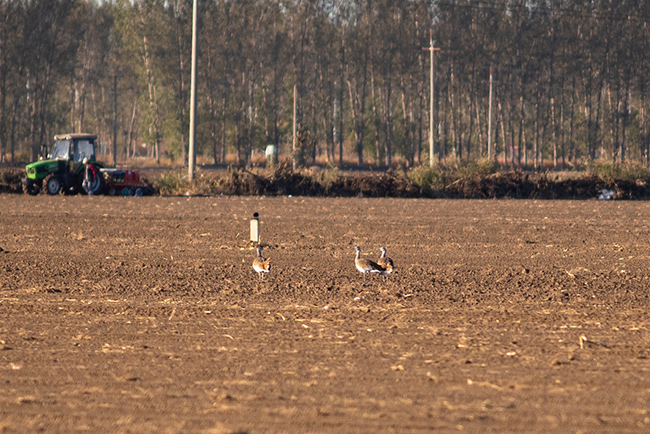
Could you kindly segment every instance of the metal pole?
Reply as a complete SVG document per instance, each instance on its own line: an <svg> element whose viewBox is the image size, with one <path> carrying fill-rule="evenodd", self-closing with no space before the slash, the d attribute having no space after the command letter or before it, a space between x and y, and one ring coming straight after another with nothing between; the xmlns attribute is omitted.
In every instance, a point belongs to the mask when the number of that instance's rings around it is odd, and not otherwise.
<svg viewBox="0 0 650 434"><path fill-rule="evenodd" d="M191 86L190 109L189 136L188 167L188 177L191 181L194 179L194 168L196 160L195 151L196 128L196 124L195 120L196 116L196 91L197 41L198 2L200 0L193 0L192 40L191 67Z"/></svg>

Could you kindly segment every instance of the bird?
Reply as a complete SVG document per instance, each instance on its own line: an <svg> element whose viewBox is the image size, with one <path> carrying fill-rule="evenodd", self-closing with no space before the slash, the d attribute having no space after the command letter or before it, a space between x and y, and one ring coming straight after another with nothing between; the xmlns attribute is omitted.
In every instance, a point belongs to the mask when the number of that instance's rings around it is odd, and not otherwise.
<svg viewBox="0 0 650 434"><path fill-rule="evenodd" d="M386 247L380 247L381 255L381 257L377 260L377 264L385 270L384 273L386 274L390 274L394 271L394 267L393 262L391 258L386 256L387 251Z"/></svg>
<svg viewBox="0 0 650 434"><path fill-rule="evenodd" d="M253 261L253 269L257 272L260 279L264 278L262 273L268 273L270 270L270 258L264 258L262 255L262 251L263 247L258 245L257 250L257 255Z"/></svg>
<svg viewBox="0 0 650 434"><path fill-rule="evenodd" d="M383 274L385 270L378 264L376 262L366 259L360 257L361 250L359 246L355 246L354 249L356 251L355 264L356 268L363 274L364 280L367 273L378 273Z"/></svg>

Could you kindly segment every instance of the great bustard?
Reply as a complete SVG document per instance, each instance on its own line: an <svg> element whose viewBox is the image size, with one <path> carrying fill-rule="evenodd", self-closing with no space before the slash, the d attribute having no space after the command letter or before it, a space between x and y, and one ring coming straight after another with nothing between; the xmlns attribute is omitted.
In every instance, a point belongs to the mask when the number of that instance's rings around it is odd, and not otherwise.
<svg viewBox="0 0 650 434"><path fill-rule="evenodd" d="M394 267L393 262L391 258L386 256L387 251L386 247L380 247L381 255L381 257L377 260L377 264L385 270L384 273L386 274L390 274L394 271Z"/></svg>
<svg viewBox="0 0 650 434"><path fill-rule="evenodd" d="M253 261L253 269L257 272L260 279L264 278L262 273L268 273L270 270L270 258L264 258L262 255L262 246L257 246L257 255Z"/></svg>
<svg viewBox="0 0 650 434"><path fill-rule="evenodd" d="M359 246L355 246L354 248L356 252L355 263L356 269L363 274L364 280L367 273L377 273L384 274L384 269L379 265L376 262L366 259L360 257L361 250Z"/></svg>

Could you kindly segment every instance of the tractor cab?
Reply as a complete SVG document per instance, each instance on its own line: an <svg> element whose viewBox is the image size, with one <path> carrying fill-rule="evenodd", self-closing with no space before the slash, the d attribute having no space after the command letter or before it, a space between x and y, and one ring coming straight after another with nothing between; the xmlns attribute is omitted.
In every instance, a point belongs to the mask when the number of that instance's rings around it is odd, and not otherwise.
<svg viewBox="0 0 650 434"><path fill-rule="evenodd" d="M82 163L84 158L88 158L89 161L95 161L95 144L96 136L87 134L68 134L70 135L55 136L55 142L48 155L49 159L61 159L70 161L76 164Z"/></svg>

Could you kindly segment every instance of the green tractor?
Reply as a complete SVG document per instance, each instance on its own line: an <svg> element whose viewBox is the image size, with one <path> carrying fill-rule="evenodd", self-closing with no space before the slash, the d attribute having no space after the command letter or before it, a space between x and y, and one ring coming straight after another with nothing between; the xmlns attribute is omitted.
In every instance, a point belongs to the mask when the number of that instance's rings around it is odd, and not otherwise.
<svg viewBox="0 0 650 434"><path fill-rule="evenodd" d="M64 194L75 194L79 192L90 194L101 194L104 188L104 182L102 176L94 176L103 165L95 160L95 147L96 135L79 133L55 135L55 142L49 150L43 145L43 154L39 160L26 165L26 175L22 180L23 190L26 194L35 195L42 191L51 195ZM89 172L88 167L94 170Z"/></svg>

